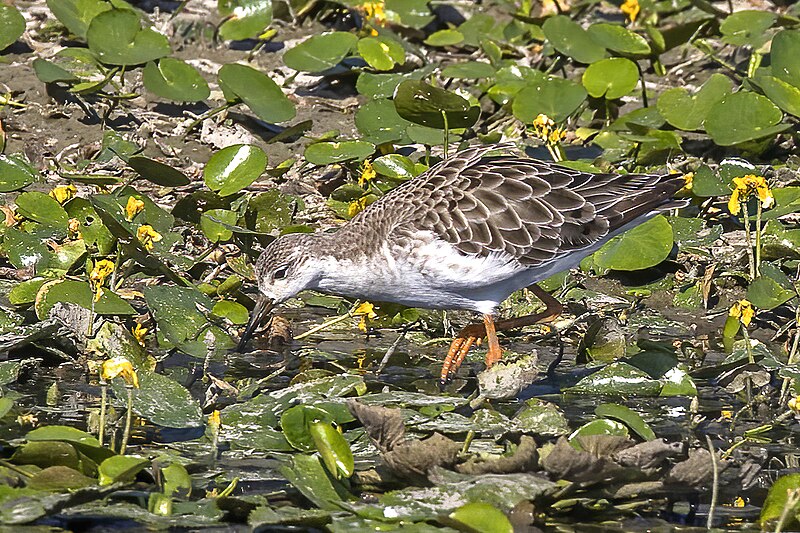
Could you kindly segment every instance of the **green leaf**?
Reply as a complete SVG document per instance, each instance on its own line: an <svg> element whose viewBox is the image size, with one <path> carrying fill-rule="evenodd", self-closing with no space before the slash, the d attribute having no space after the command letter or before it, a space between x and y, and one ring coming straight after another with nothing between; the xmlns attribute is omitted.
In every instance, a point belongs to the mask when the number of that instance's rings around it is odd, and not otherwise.
<svg viewBox="0 0 800 533"><path fill-rule="evenodd" d="M777 18L777 14L771 13L766 11L750 10L742 10L731 14L722 21L719 28L722 35L722 41L733 46L749 46L753 48L759 48L770 39L771 35L767 30L773 25Z"/></svg>
<svg viewBox="0 0 800 533"><path fill-rule="evenodd" d="M760 87L768 98L785 112L800 118L800 88L792 85L776 77L768 76L760 76L755 81Z"/></svg>
<svg viewBox="0 0 800 533"><path fill-rule="evenodd" d="M478 61L465 61L458 63L452 64L442 69L442 77L461 79L474 79L489 78L495 76L496 70L491 64Z"/></svg>
<svg viewBox="0 0 800 533"><path fill-rule="evenodd" d="M451 29L444 29L434 32L423 41L429 46L440 47L451 46L459 44L463 42L464 38L463 34L457 30Z"/></svg>
<svg viewBox="0 0 800 533"><path fill-rule="evenodd" d="M377 173L395 179L407 180L417 175L415 164L412 160L399 154L389 154L379 157L372 161L372 165Z"/></svg>
<svg viewBox="0 0 800 533"><path fill-rule="evenodd" d="M12 44L24 33L26 25L25 20L21 13L12 5L0 4L0 52Z"/></svg>
<svg viewBox="0 0 800 533"><path fill-rule="evenodd" d="M359 37L349 32L336 31L313 36L305 40L286 51L283 57L284 64L295 70L315 73L324 71L337 65L347 56L356 45Z"/></svg>
<svg viewBox="0 0 800 533"><path fill-rule="evenodd" d="M212 155L205 167L203 173L204 181L209 188L224 197L238 192L253 183L266 170L267 162L267 157L263 150L255 145L240 144L226 147Z"/></svg>
<svg viewBox="0 0 800 533"><path fill-rule="evenodd" d="M295 448L301 451L308 452L314 451L316 448L315 442L310 430L310 425L315 422L332 422L334 419L332 415L324 410L313 406L301 404L296 406L291 407L283 412L280 419L280 424L287 441ZM329 470L333 473L336 470Z"/></svg>
<svg viewBox="0 0 800 533"><path fill-rule="evenodd" d="M110 290L105 290L97 302L93 302L95 296L88 282L73 280L55 280L44 284L37 295L35 306L37 317L41 320L45 319L53 305L60 302L76 304L86 309L94 309L95 313L102 315L133 315L137 312L125 301Z"/></svg>
<svg viewBox="0 0 800 533"><path fill-rule="evenodd" d="M582 82L588 93L595 98L617 99L628 94L635 88L639 78L637 66L630 60L623 58L607 58L592 63L583 74Z"/></svg>
<svg viewBox="0 0 800 533"><path fill-rule="evenodd" d="M155 184L167 187L176 187L188 185L191 181L185 174L171 166L143 156L132 156L125 161L132 168L142 177Z"/></svg>
<svg viewBox="0 0 800 533"><path fill-rule="evenodd" d="M629 434L628 427L624 424L615 420L604 418L591 421L576 429L569 437L570 444L577 449L581 449L578 438L582 437L602 435L627 437Z"/></svg>
<svg viewBox="0 0 800 533"><path fill-rule="evenodd" d="M296 116L296 107L270 77L246 65L229 63L222 66L218 73L218 81L227 101L232 102L240 100L245 103L258 118L270 123L278 123L290 120Z"/></svg>
<svg viewBox="0 0 800 533"><path fill-rule="evenodd" d="M515 94L512 106L512 112L516 118L526 123L531 123L540 114L546 115L557 123L564 121L577 110L586 99L587 93L583 86L572 81L555 77L538 78L532 83L525 86Z"/></svg>
<svg viewBox="0 0 800 533"><path fill-rule="evenodd" d="M373 154L375 150L375 145L371 142L356 140L351 141L329 142L321 142L312 144L307 147L304 153L305 159L309 162L316 165L324 165L351 160L361 160Z"/></svg>
<svg viewBox="0 0 800 533"><path fill-rule="evenodd" d="M663 92L657 102L658 111L672 126L685 131L700 130L708 114L713 106L731 93L732 83L728 77L719 73L713 73L694 96L690 96L686 89L679 87L669 89Z"/></svg>
<svg viewBox="0 0 800 533"><path fill-rule="evenodd" d="M668 257L673 245L673 232L669 223L663 215L658 215L652 219L610 240L594 254L594 260L597 265L604 269L628 271L639 270L652 267L660 263Z"/></svg>
<svg viewBox="0 0 800 533"><path fill-rule="evenodd" d="M352 477L354 471L354 459L349 444L342 434L333 427L329 422L321 421L310 422L308 429L311 435L316 448L329 472L333 474L336 479Z"/></svg>
<svg viewBox="0 0 800 533"><path fill-rule="evenodd" d="M782 118L781 110L767 98L761 95L743 90L727 96L712 106L705 121L706 130L717 145L724 146L729 146L774 135L792 127L788 124L779 124Z"/></svg>
<svg viewBox="0 0 800 533"><path fill-rule="evenodd" d="M192 490L192 480L186 468L180 463L175 462L161 469L161 475L163 487L163 494L167 496L178 495L185 497L190 495Z"/></svg>
<svg viewBox="0 0 800 533"><path fill-rule="evenodd" d="M43 491L61 492L62 491L75 491L95 484L95 480L81 473L74 469L64 466L52 466L35 473L27 481L27 488Z"/></svg>
<svg viewBox="0 0 800 533"><path fill-rule="evenodd" d="M112 5L108 2L100 0L47 0L47 6L53 14L68 30L82 39L86 38L87 30L92 19L99 14L112 9Z"/></svg>
<svg viewBox="0 0 800 533"><path fill-rule="evenodd" d="M476 533L513 533L514 529L511 523L504 513L490 504L481 502L471 502L462 506L450 513L449 518L460 524L468 531Z"/></svg>
<svg viewBox="0 0 800 533"><path fill-rule="evenodd" d="M606 50L602 45L593 39L591 35L576 22L564 15L557 15L547 19L541 27L548 41L561 53L574 59L580 63L591 64L606 57Z"/></svg>
<svg viewBox="0 0 800 533"><path fill-rule="evenodd" d="M219 27L219 35L224 40L241 40L256 37L271 24L273 17L272 0L217 0L219 15L227 18Z"/></svg>
<svg viewBox="0 0 800 533"><path fill-rule="evenodd" d="M62 206L52 197L47 194L35 191L24 192L16 198L17 209L17 213L26 218L44 225L65 228L68 222L68 215Z"/></svg>
<svg viewBox="0 0 800 533"><path fill-rule="evenodd" d="M211 312L214 316L227 319L234 324L241 325L247 324L249 320L249 313L246 307L236 302L228 300L222 300L215 303L215 304Z"/></svg>
<svg viewBox="0 0 800 533"><path fill-rule="evenodd" d="M657 437L650 427L637 412L625 406L612 403L605 403L595 407L595 415L599 417L610 418L622 422L642 438L646 441L654 440Z"/></svg>
<svg viewBox="0 0 800 533"><path fill-rule="evenodd" d="M387 12L392 12L397 15L403 25L415 29L421 29L436 18L432 15L428 4L428 0L385 0L385 8Z"/></svg>
<svg viewBox="0 0 800 533"><path fill-rule="evenodd" d="M201 427L205 424L202 409L198 401L194 399L189 391L179 383L161 374L138 367L137 372L140 387L131 389L133 401L133 410L139 416L157 425L172 428L190 428ZM122 379L116 379L111 382L111 386L119 402L125 404L128 391Z"/></svg>
<svg viewBox="0 0 800 533"><path fill-rule="evenodd" d="M788 278L779 268L768 263L762 263L760 267L760 276L750 283L747 289L747 299L756 307L763 310L772 310L798 295L791 282Z"/></svg>
<svg viewBox="0 0 800 533"><path fill-rule="evenodd" d="M234 211L223 209L210 209L201 215L200 226L205 236L213 243L222 242L226 242L232 238L233 232L225 226L234 226L240 216Z"/></svg>
<svg viewBox="0 0 800 533"><path fill-rule="evenodd" d="M248 206L248 213L253 214L255 219L255 231L262 233L270 233L276 230L281 230L291 223L294 212L303 210L302 202L292 196L281 193L277 188L273 188L251 199Z"/></svg>
<svg viewBox="0 0 800 533"><path fill-rule="evenodd" d="M97 54L98 58L104 63L115 65L134 65L141 64L167 56L172 52L169 43L165 36L149 28L142 29L139 18L135 12L128 10L113 9L99 14L92 19L86 34L86 38L90 49Z"/></svg>
<svg viewBox="0 0 800 533"><path fill-rule="evenodd" d="M25 435L26 441L58 441L81 444L92 447L102 447L97 439L88 433L69 426L55 425L48 425L32 430Z"/></svg>
<svg viewBox="0 0 800 533"><path fill-rule="evenodd" d="M37 180L39 175L35 168L30 164L22 154L9 154L11 155L0 154L0 193L15 191L21 189Z"/></svg>
<svg viewBox="0 0 800 533"><path fill-rule="evenodd" d="M210 91L207 83L195 68L181 60L169 57L165 57L156 62L148 62L142 73L144 86L158 96L177 102L196 102L208 98Z"/></svg>
<svg viewBox="0 0 800 533"><path fill-rule="evenodd" d="M794 473L779 477L770 488L762 507L759 519L763 530L773 530L773 524L779 520L786 510L789 503L790 494L800 490L800 474ZM788 520L782 524L784 528L794 528L798 523L798 514L800 514L800 504L795 497L793 507L786 513Z"/></svg>
<svg viewBox="0 0 800 533"><path fill-rule="evenodd" d="M399 115L393 102L385 99L377 99L369 102L357 110L355 116L355 123L364 140L377 144L381 144L389 142L398 142L407 137L406 130L412 124Z"/></svg>
<svg viewBox="0 0 800 533"><path fill-rule="evenodd" d="M661 382L651 378L649 374L625 362L615 362L590 375L583 378L575 385L565 390L567 392L582 394L604 394L620 396L630 395L641 396L657 396L662 388Z"/></svg>
<svg viewBox="0 0 800 533"><path fill-rule="evenodd" d="M98 472L100 485L110 485L114 483L121 482L125 483L133 481L138 473L145 469L150 463L149 459L133 456L116 455L108 458L99 465Z"/></svg>
<svg viewBox="0 0 800 533"><path fill-rule="evenodd" d="M794 29L784 29L775 35L771 44L770 59L771 63L772 75L795 87L800 88L800 63L797 58L800 57L800 30Z"/></svg>
<svg viewBox="0 0 800 533"><path fill-rule="evenodd" d="M593 40L610 50L622 54L627 54L639 56L645 56L651 54L651 49L645 38L624 27L617 24L601 23L594 23L586 30Z"/></svg>
<svg viewBox="0 0 800 533"><path fill-rule="evenodd" d="M394 39L382 36L377 37L367 37L363 38L358 41L358 52L362 57L372 68L383 71L390 70L397 64L403 64L405 61L405 50L402 45Z"/></svg>
<svg viewBox="0 0 800 533"><path fill-rule="evenodd" d="M465 99L455 93L438 88L421 81L408 80L403 82L398 86L394 96L394 101L397 112L404 119L416 124L432 128L445 129L445 116L449 129L467 128L475 124L480 114L479 106L473 106Z"/></svg>

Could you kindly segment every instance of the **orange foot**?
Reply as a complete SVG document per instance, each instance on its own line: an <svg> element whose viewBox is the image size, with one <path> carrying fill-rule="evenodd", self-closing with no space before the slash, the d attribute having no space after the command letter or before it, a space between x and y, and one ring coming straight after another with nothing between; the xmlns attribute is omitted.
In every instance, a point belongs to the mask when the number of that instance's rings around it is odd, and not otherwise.
<svg viewBox="0 0 800 533"><path fill-rule="evenodd" d="M489 346L485 361L488 368L502 358L502 349L497 338L494 321L491 315L483 315L484 323L471 324L462 329L452 342L446 358L443 364L440 376L441 383L446 383L461 365L469 350L473 344L480 344L482 338L487 337Z"/></svg>

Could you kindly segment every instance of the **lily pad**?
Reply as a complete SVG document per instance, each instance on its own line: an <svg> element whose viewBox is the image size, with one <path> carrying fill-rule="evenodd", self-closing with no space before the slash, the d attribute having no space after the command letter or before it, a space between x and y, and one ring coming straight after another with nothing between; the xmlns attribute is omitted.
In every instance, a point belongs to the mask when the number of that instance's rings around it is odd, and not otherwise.
<svg viewBox="0 0 800 533"><path fill-rule="evenodd" d="M10 192L21 189L37 180L39 177L38 173L35 169L25 158L22 154L9 154L11 155L0 154L0 193Z"/></svg>
<svg viewBox="0 0 800 533"><path fill-rule="evenodd" d="M480 107L472 106L468 101L455 93L438 88L421 81L409 80L400 84L394 94L394 101L397 112L401 117L415 124L433 128L442 129L446 127L451 129L471 127L477 120L480 114Z"/></svg>
<svg viewBox="0 0 800 533"><path fill-rule="evenodd" d="M657 396L660 392L662 385L660 381L652 379L648 374L624 362L616 362L608 365L596 372L580 380L576 385L564 391L581 394L604 394L622 396L626 395L647 396Z"/></svg>
<svg viewBox="0 0 800 533"><path fill-rule="evenodd" d="M272 0L222 0L217 3L220 16L227 17L219 27L219 36L225 40L241 40L255 37L271 24L273 16Z"/></svg>
<svg viewBox="0 0 800 533"><path fill-rule="evenodd" d="M375 150L375 144L365 141L354 140L352 141L328 142L313 143L307 147L304 154L305 159L311 163L317 165L325 165L350 160L361 160L373 154Z"/></svg>
<svg viewBox="0 0 800 533"><path fill-rule="evenodd" d="M278 85L268 76L248 66L234 63L227 63L221 67L218 73L218 80L221 88L227 100L231 102L240 100L248 106L258 118L269 123L280 123L290 120L296 116L296 106L291 102Z"/></svg>
<svg viewBox="0 0 800 533"><path fill-rule="evenodd" d="M628 271L639 270L655 266L667 258L673 246L673 233L672 228L665 217L658 215L652 219L612 239L600 248L593 256L596 264L602 268L606 269Z"/></svg>
<svg viewBox="0 0 800 533"><path fill-rule="evenodd" d="M139 381L139 388L132 388L133 405L134 413L158 425L173 428L182 428L203 427L204 421L201 406L192 396L190 392L179 383L163 375L139 367L137 374ZM127 400L127 389L122 379L116 379L111 382L111 386L118 400L122 405Z"/></svg>
<svg viewBox="0 0 800 533"><path fill-rule="evenodd" d="M393 102L386 99L377 99L369 102L356 111L355 123L364 140L377 144L400 141L406 137L406 130L412 124L399 115Z"/></svg>
<svg viewBox="0 0 800 533"><path fill-rule="evenodd" d="M463 34L454 29L442 29L444 30L439 30L431 34L424 42L427 46L440 47L451 46L459 44L463 42L464 38Z"/></svg>
<svg viewBox="0 0 800 533"><path fill-rule="evenodd" d="M788 277L778 268L768 263L761 263L760 270L761 275L751 282L747 289L747 299L756 307L763 310L770 310L779 306L797 296L797 293Z"/></svg>
<svg viewBox="0 0 800 533"><path fill-rule="evenodd" d="M233 233L227 226L231 226L235 225L239 217L237 213L233 211L222 209L211 209L203 213L200 222L201 228L205 236L212 242L224 242L232 239Z"/></svg>
<svg viewBox="0 0 800 533"><path fill-rule="evenodd" d="M477 61L467 61L459 63L452 64L442 69L442 76L445 77L460 79L472 79L489 78L494 76L496 72L494 67L488 63Z"/></svg>
<svg viewBox="0 0 800 533"><path fill-rule="evenodd" d="M40 320L46 318L53 305L60 302L72 303L87 309L94 309L95 313L102 315L133 315L137 312L124 300L110 290L105 290L98 301L94 302L95 296L88 282L73 280L55 280L44 284L39 291L36 298L35 309L37 316Z"/></svg>
<svg viewBox="0 0 800 533"><path fill-rule="evenodd" d="M212 155L204 169L203 176L206 185L223 197L233 194L248 186L261 176L266 169L267 157L262 149L254 145L241 144L226 147Z"/></svg>
<svg viewBox="0 0 800 533"><path fill-rule="evenodd" d="M165 36L152 29L141 27L139 16L132 10L113 9L99 14L92 19L86 33L86 38L90 48L103 63L115 65L134 65L146 63L166 56L171 53L169 42Z"/></svg>
<svg viewBox="0 0 800 533"><path fill-rule="evenodd" d="M71 32L81 38L85 39L90 22L99 14L112 9L112 4L102 0L47 0L47 6L56 18Z"/></svg>
<svg viewBox="0 0 800 533"><path fill-rule="evenodd" d="M736 46L747 46L758 48L768 41L772 35L767 30L777 21L777 14L766 11L752 10L742 10L731 14L722 21L719 28L722 35L722 41L728 44Z"/></svg>
<svg viewBox="0 0 800 533"><path fill-rule="evenodd" d="M294 70L310 72L321 72L337 65L348 55L358 42L357 36L348 32L337 31L313 36L296 45L284 54L283 60L286 65Z"/></svg>
<svg viewBox="0 0 800 533"><path fill-rule="evenodd" d="M378 37L367 37L363 38L358 41L358 52L367 63L374 69L381 71L391 70L397 64L403 64L405 61L405 50L402 45L397 41L387 37L380 36Z"/></svg>
<svg viewBox="0 0 800 533"><path fill-rule="evenodd" d="M515 117L526 123L531 123L540 114L544 114L557 123L565 120L577 110L587 97L587 92L584 87L570 80L554 77L546 77L537 79L525 86L516 93L512 106L512 111Z"/></svg>
<svg viewBox="0 0 800 533"><path fill-rule="evenodd" d="M196 102L208 98L210 91L207 83L195 68L181 60L169 57L165 57L156 62L148 62L142 73L144 86L150 91L163 98L178 102Z"/></svg>
<svg viewBox="0 0 800 533"><path fill-rule="evenodd" d="M732 82L727 76L714 72L695 95L690 96L687 90L679 87L669 89L661 94L657 102L658 111L672 126L687 131L700 130L706 118L713 106L731 93L732 87Z"/></svg>
<svg viewBox="0 0 800 533"><path fill-rule="evenodd" d="M785 112L800 118L800 88L792 85L779 78L770 76L759 76L756 81L768 98Z"/></svg>
<svg viewBox="0 0 800 533"><path fill-rule="evenodd" d="M173 167L155 160L142 156L133 156L127 159L127 164L132 168L140 175L149 181L156 184L168 187L177 187L189 184L191 181L186 175Z"/></svg>
<svg viewBox="0 0 800 533"><path fill-rule="evenodd" d="M597 406L594 413L599 417L611 418L620 421L626 425L643 439L647 441L654 440L656 436L652 429L642 418L638 413L625 406L617 404L606 403Z"/></svg>
<svg viewBox="0 0 800 533"><path fill-rule="evenodd" d="M489 504L480 502L471 502L460 507L451 513L448 517L470 531L478 533L513 533L514 529L511 523L503 512Z"/></svg>
<svg viewBox="0 0 800 533"><path fill-rule="evenodd" d="M608 49L621 54L628 54L638 56L645 56L651 54L651 49L646 39L625 27L616 24L602 23L591 24L587 30L592 39Z"/></svg>
<svg viewBox="0 0 800 533"><path fill-rule="evenodd" d="M32 220L41 224L65 229L68 222L68 217L66 212L62 206L52 197L47 194L35 191L31 191L20 194L16 199L17 209L18 214L28 219Z"/></svg>
<svg viewBox="0 0 800 533"><path fill-rule="evenodd" d="M98 469L100 485L109 485L118 482L128 482L133 481L137 474L150 464L149 459L133 456L126 456L116 455L107 459L100 464Z"/></svg>
<svg viewBox="0 0 800 533"><path fill-rule="evenodd" d="M24 33L26 25L25 20L21 13L12 5L0 5L0 52L12 44Z"/></svg>
<svg viewBox="0 0 800 533"><path fill-rule="evenodd" d="M780 124L782 117L780 109L766 97L755 93L744 90L727 96L712 106L705 121L706 130L716 144L723 146L729 146L774 135L792 127L788 124Z"/></svg>
<svg viewBox="0 0 800 533"><path fill-rule="evenodd" d="M797 60L800 55L800 30L792 29L784 29L775 35L772 41L770 55L772 75L795 87L800 88L800 67Z"/></svg>
<svg viewBox="0 0 800 533"><path fill-rule="evenodd" d="M583 74L582 82L590 96L597 98L616 99L629 93L635 88L639 78L639 74L636 64L626 58L607 58L592 63Z"/></svg>
<svg viewBox="0 0 800 533"><path fill-rule="evenodd" d="M543 32L553 47L561 53L574 59L580 63L591 64L606 57L606 49L576 22L566 15L557 15L547 19L542 26Z"/></svg>

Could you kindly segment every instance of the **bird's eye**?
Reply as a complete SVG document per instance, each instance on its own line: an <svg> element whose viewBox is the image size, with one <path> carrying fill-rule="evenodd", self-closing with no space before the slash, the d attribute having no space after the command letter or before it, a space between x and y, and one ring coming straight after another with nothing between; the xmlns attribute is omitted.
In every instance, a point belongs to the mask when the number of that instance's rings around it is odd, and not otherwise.
<svg viewBox="0 0 800 533"><path fill-rule="evenodd" d="M288 271L288 267L286 266L281 266L276 269L273 275L273 279L277 280L284 279L286 276Z"/></svg>

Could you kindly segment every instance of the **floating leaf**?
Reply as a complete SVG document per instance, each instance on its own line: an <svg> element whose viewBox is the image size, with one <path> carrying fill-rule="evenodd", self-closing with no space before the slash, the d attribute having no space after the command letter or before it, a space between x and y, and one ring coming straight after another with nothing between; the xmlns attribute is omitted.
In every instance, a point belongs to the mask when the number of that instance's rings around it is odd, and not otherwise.
<svg viewBox="0 0 800 533"><path fill-rule="evenodd" d="M143 156L132 156L125 162L140 175L149 181L158 185L169 187L177 187L189 184L191 181L185 174L171 166Z"/></svg>
<svg viewBox="0 0 800 533"><path fill-rule="evenodd" d="M594 254L594 260L597 265L605 269L629 271L649 268L658 264L667 258L673 246L673 235L672 228L664 216L658 215L652 219L610 240Z"/></svg>
<svg viewBox="0 0 800 533"><path fill-rule="evenodd" d="M115 455L102 462L99 466L98 472L100 485L109 485L118 482L129 482L133 481L137 474L150 464L149 459L133 456L129 456Z"/></svg>
<svg viewBox="0 0 800 533"><path fill-rule="evenodd" d="M131 389L133 401L133 409L136 414L157 425L173 428L196 428L204 426L204 419L200 405L186 388L170 378L143 368L137 368L137 374L139 381L139 387ZM127 397L127 390L123 380L115 379L110 383L116 395L119 400Z"/></svg>
<svg viewBox="0 0 800 533"><path fill-rule="evenodd" d="M37 180L39 176L34 167L26 160L22 154L9 154L11 155L0 154L0 193L9 192L21 189Z"/></svg>
<svg viewBox="0 0 800 533"><path fill-rule="evenodd" d="M590 33L585 30L576 22L564 15L556 15L547 19L542 26L543 32L554 48L563 54L572 58L581 63L589 64L600 60L606 57L606 50L602 45L593 39Z"/></svg>
<svg viewBox="0 0 800 533"><path fill-rule="evenodd" d="M156 62L148 62L142 73L144 86L150 91L163 98L178 102L196 102L208 98L210 91L207 83L195 68L181 60L169 57L165 57Z"/></svg>
<svg viewBox="0 0 800 533"><path fill-rule="evenodd" d="M480 114L480 107L472 106L467 100L456 94L430 85L421 81L409 80L403 82L398 86L394 96L394 101L397 112L402 118L416 124L433 128L444 129L446 124L450 129L470 127L476 122Z"/></svg>
<svg viewBox="0 0 800 533"><path fill-rule="evenodd" d="M700 130L708 114L714 105L722 100L732 92L732 82L727 76L714 72L695 95L691 96L685 88L672 88L662 93L657 102L658 111L672 126L687 131Z"/></svg>
<svg viewBox="0 0 800 533"><path fill-rule="evenodd" d="M134 11L115 9L98 14L92 19L86 34L86 38L90 48L102 62L114 65L138 65L164 57L171 53L169 42L165 36L151 29L141 27L139 17Z"/></svg>
<svg viewBox="0 0 800 533"><path fill-rule="evenodd" d="M88 27L93 18L99 14L112 9L112 4L102 0L47 0L47 6L56 18L71 32L81 38L85 40Z"/></svg>
<svg viewBox="0 0 800 533"><path fill-rule="evenodd" d="M800 30L796 30L784 29L775 35L771 44L770 56L772 75L795 87L800 88L800 62L797 61L800 56Z"/></svg>
<svg viewBox="0 0 800 533"><path fill-rule="evenodd" d="M779 124L782 117L781 110L767 98L761 95L743 90L727 96L712 106L705 121L706 130L716 144L723 146L729 146L774 135L792 127L788 124Z"/></svg>
<svg viewBox="0 0 800 533"><path fill-rule="evenodd" d="M616 99L626 95L634 89L639 79L639 73L636 64L626 58L607 58L592 63L583 74L582 82L588 93L595 98L605 97L607 99Z"/></svg>
<svg viewBox="0 0 800 533"><path fill-rule="evenodd" d="M378 37L367 37L363 38L358 41L358 52L367 63L373 68L377 70L391 70L397 64L403 64L405 60L405 50L402 45L397 41L387 37L380 36Z"/></svg>
<svg viewBox="0 0 800 533"><path fill-rule="evenodd" d="M760 520L763 530L772 530L775 522L785 515L789 519L783 523L783 527L792 528L798 523L798 514L800 514L800 502L793 498L793 507L787 511L786 509L790 502L790 496L800 490L800 474L796 473L780 476L770 488L762 507L759 520Z"/></svg>
<svg viewBox="0 0 800 533"><path fill-rule="evenodd" d="M768 263L762 263L760 267L760 276L751 282L747 289L747 299L756 307L763 310L771 310L779 306L798 295L788 277L778 268Z"/></svg>
<svg viewBox="0 0 800 533"><path fill-rule="evenodd" d="M228 300L221 300L214 304L211 312L214 316L227 319L234 324L241 325L247 324L249 320L249 312L246 307L236 302Z"/></svg>
<svg viewBox="0 0 800 533"><path fill-rule="evenodd" d="M477 61L468 61L459 63L452 64L442 69L442 76L447 77L461 79L476 79L493 77L496 72L494 67L488 63Z"/></svg>
<svg viewBox="0 0 800 533"><path fill-rule="evenodd" d="M599 417L611 418L622 422L626 425L642 438L647 441L656 439L656 435L650 427L642 418L638 413L627 407L622 405L609 403L605 403L595 407L595 414Z"/></svg>
<svg viewBox="0 0 800 533"><path fill-rule="evenodd" d="M219 35L224 40L241 40L256 37L271 24L273 16L272 0L219 0L218 9L220 15L227 18L219 27Z"/></svg>
<svg viewBox="0 0 800 533"><path fill-rule="evenodd" d="M435 16L431 14L430 8L428 4L428 0L385 0L385 7L386 11L396 14L402 24L411 28L417 29L421 29L435 19Z"/></svg>
<svg viewBox="0 0 800 533"><path fill-rule="evenodd" d="M754 48L758 48L768 41L771 35L767 30L773 25L777 18L776 14L765 11L751 10L742 10L731 14L722 21L719 28L722 35L722 42L736 46L749 46Z"/></svg>
<svg viewBox="0 0 800 533"><path fill-rule="evenodd" d="M276 83L268 76L246 65L229 63L222 66L218 73L218 81L228 102L240 100L245 103L258 118L270 123L278 123L288 121L295 117L296 113L295 105L291 102Z"/></svg>
<svg viewBox="0 0 800 533"><path fill-rule="evenodd" d="M325 165L354 159L361 160L373 154L375 150L375 144L365 141L341 141L339 142L322 142L309 145L304 152L305 159L311 163L317 165Z"/></svg>
<svg viewBox="0 0 800 533"><path fill-rule="evenodd" d="M797 117L800 117L800 88L792 85L776 77L768 76L761 76L756 79L756 82L761 88L769 99L784 111Z"/></svg>
<svg viewBox="0 0 800 533"><path fill-rule="evenodd" d="M98 301L94 302L95 295L88 282L73 280L56 280L44 284L37 295L35 306L37 317L41 320L45 319L53 305L57 303L72 303L87 309L93 309L95 313L103 315L133 315L137 312L125 301L110 290L105 290Z"/></svg>
<svg viewBox="0 0 800 533"><path fill-rule="evenodd" d="M238 192L253 183L266 170L267 162L267 157L262 149L254 145L239 144L226 147L212 155L204 169L203 176L206 185L223 197Z"/></svg>
<svg viewBox="0 0 800 533"><path fill-rule="evenodd" d="M515 117L526 123L531 123L540 114L546 115L557 123L565 120L576 111L586 98L587 93L583 86L572 81L560 78L548 77L537 79L525 86L516 93L512 106L512 111Z"/></svg>
<svg viewBox="0 0 800 533"><path fill-rule="evenodd" d="M283 57L284 64L295 70L310 72L321 72L337 65L345 58L356 45L358 38L353 33L337 31L313 36L305 40L286 51Z"/></svg>
<svg viewBox="0 0 800 533"><path fill-rule="evenodd" d="M514 529L511 523L504 513L490 504L479 502L471 502L460 507L450 514L449 518L457 522L469 531L477 533L513 533Z"/></svg>
<svg viewBox="0 0 800 533"><path fill-rule="evenodd" d="M8 5L0 4L0 52L12 44L24 33L26 25L25 20L21 13L12 5Z"/></svg>
<svg viewBox="0 0 800 533"><path fill-rule="evenodd" d="M430 46L439 47L451 46L459 44L464 41L464 36L458 30L450 29L442 29L444 30L439 30L433 33L424 40L424 43Z"/></svg>
<svg viewBox="0 0 800 533"><path fill-rule="evenodd" d="M645 56L651 54L651 49L645 38L622 26L616 24L602 23L594 23L586 30L593 40L610 50L622 54L628 54L640 56Z"/></svg>
<svg viewBox="0 0 800 533"><path fill-rule="evenodd" d="M339 431L336 430L329 422L321 421L314 421L309 424L308 429L316 448L329 472L331 473L338 479L343 477L348 478L352 476L354 472L354 459L348 443Z"/></svg>
<svg viewBox="0 0 800 533"><path fill-rule="evenodd" d="M355 120L356 127L363 136L364 140L377 144L382 144L388 142L397 142L407 137L406 130L412 124L399 115L393 102L385 99L377 99L369 102L356 111Z"/></svg>
<svg viewBox="0 0 800 533"><path fill-rule="evenodd" d="M228 241L232 238L233 232L225 226L231 226L235 225L239 217L237 213L233 211L222 209L210 209L203 214L199 223L204 234L210 241L215 243Z"/></svg>

